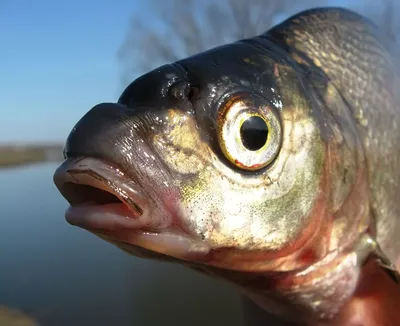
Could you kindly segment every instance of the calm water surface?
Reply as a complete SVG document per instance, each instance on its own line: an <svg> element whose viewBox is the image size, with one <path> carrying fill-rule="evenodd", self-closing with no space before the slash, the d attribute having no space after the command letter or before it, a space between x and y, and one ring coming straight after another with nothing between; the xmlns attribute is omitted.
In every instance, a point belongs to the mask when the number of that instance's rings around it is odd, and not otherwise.
<svg viewBox="0 0 400 326"><path fill-rule="evenodd" d="M57 164L45 164L10 170L0 170L0 304L20 309L36 317L44 326L135 325L194 325L227 325L232 326L241 325L241 318L239 306L240 301L236 292L227 285L207 278L178 265L149 261L129 256L103 241L84 231L67 224L64 219L64 212L67 206L66 202L57 192L52 182L52 176Z"/></svg>

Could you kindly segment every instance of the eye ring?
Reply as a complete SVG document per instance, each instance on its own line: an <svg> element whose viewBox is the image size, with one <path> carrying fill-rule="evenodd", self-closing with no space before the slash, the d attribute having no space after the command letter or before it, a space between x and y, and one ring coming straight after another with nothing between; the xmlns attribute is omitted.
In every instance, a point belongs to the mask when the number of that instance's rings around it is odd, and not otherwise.
<svg viewBox="0 0 400 326"><path fill-rule="evenodd" d="M246 171L257 171L269 165L276 157L280 150L282 134L282 130L279 118L277 112L268 105L264 99L253 97L235 96L223 104L220 109L217 118L217 126L218 140L221 150L226 158L236 167Z"/></svg>

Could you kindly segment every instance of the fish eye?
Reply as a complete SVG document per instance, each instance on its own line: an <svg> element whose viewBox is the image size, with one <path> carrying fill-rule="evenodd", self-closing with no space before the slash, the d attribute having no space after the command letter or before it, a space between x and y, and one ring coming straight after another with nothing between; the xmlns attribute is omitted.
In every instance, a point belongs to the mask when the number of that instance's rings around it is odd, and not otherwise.
<svg viewBox="0 0 400 326"><path fill-rule="evenodd" d="M268 126L266 122L262 117L253 115L246 119L242 124L240 128L240 132L241 140L245 148L251 151L255 151L260 149L266 144L268 136Z"/></svg>
<svg viewBox="0 0 400 326"><path fill-rule="evenodd" d="M226 102L220 109L217 118L217 125L218 141L223 153L228 160L237 167L249 171L254 171L264 168L274 160L278 154L280 149L282 133L280 121L275 110L268 105L265 100L253 98L244 98L236 97Z"/></svg>

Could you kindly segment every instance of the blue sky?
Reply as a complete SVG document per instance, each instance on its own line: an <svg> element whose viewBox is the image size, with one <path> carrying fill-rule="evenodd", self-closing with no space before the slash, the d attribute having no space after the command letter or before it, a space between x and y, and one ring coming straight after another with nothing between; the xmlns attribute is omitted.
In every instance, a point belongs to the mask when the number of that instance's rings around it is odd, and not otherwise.
<svg viewBox="0 0 400 326"><path fill-rule="evenodd" d="M115 101L121 91L118 63L116 53L128 28L131 15L141 10L141 1L118 0L84 1L73 0L65 1L41 0L1 0L0 6L0 143L12 141L63 141L77 120L96 103L104 101Z"/></svg>
<svg viewBox="0 0 400 326"><path fill-rule="evenodd" d="M0 0L0 143L11 142L64 141L72 127L84 113L97 103L105 101L115 101L122 90L119 65L116 54L128 28L131 16L135 14L146 15L145 1L125 0L67 0ZM335 4L344 4L344 1L330 1Z"/></svg>

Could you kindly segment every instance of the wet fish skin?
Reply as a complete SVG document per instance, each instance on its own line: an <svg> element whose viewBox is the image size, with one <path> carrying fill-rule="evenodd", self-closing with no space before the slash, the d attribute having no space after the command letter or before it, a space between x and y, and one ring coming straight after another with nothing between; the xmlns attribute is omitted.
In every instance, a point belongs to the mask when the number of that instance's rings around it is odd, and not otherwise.
<svg viewBox="0 0 400 326"><path fill-rule="evenodd" d="M260 306L283 319L312 323L335 316L357 288L364 262L374 252L365 239L375 239L391 262L396 262L400 251L400 243L393 241L399 229L397 194L400 186L400 174L396 173L400 155L395 144L400 138L397 123L400 107L397 91L399 72L395 57L377 29L364 18L346 10L321 8L300 13L260 36L223 46L157 69L135 80L122 94L117 104L106 103L96 106L79 121L68 138L65 151L66 158L93 157L114 165L130 178L127 182L150 201L141 231L172 235L180 239L164 245L134 242L138 229L89 229L130 252L146 256L152 251L151 258L171 259L235 284ZM238 145L235 134L230 136L230 112L247 112L248 106L268 120L272 138L263 167L243 166L243 162L256 162L261 156L253 156ZM240 154L233 158L232 149Z"/></svg>
<svg viewBox="0 0 400 326"><path fill-rule="evenodd" d="M357 132L361 138L368 169L368 176L370 184L370 210L377 224L377 239L388 256L394 261L399 258L400 240L395 236L400 233L400 225L399 221L400 211L396 193L400 183L400 174L396 172L400 161L400 152L396 145L400 140L398 121L400 113L399 78L399 45L388 37L365 18L348 11L333 8L328 10L313 10L296 16L271 30L270 35L287 49L291 56L303 58L326 75L348 104L348 109L356 122Z"/></svg>

